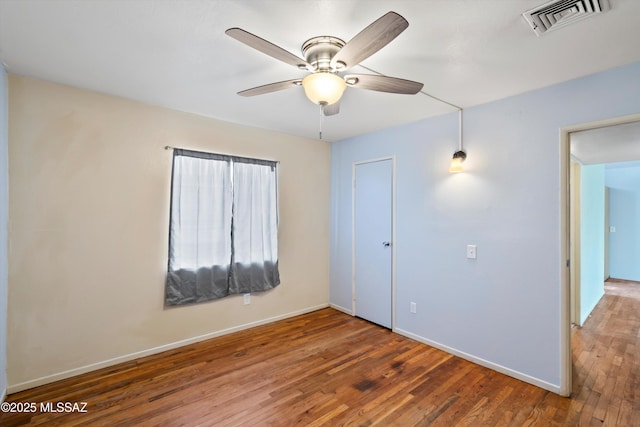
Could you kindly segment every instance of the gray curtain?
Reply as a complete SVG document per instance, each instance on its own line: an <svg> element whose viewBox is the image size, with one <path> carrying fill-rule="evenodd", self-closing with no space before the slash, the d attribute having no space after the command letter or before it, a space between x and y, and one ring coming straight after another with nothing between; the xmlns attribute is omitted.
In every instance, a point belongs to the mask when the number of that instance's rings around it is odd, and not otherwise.
<svg viewBox="0 0 640 427"><path fill-rule="evenodd" d="M169 238L169 258L166 284L165 305L170 306L194 303L220 298L233 294L265 291L280 284L278 265L277 240L277 162L174 149L172 176L171 214Z"/></svg>

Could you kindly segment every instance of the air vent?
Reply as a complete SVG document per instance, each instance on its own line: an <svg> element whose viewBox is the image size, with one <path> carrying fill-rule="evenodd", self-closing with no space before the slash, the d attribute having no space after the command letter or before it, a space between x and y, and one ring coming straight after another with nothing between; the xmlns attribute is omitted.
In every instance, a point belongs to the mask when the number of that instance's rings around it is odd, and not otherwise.
<svg viewBox="0 0 640 427"><path fill-rule="evenodd" d="M556 29L589 17L609 10L609 4L608 0L554 0L522 14L538 37L548 31Z"/></svg>

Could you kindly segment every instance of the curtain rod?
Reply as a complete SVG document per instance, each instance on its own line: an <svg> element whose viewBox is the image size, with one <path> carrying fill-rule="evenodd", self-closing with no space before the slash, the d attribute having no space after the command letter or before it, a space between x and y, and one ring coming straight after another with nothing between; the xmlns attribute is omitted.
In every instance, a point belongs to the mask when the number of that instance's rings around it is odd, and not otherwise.
<svg viewBox="0 0 640 427"><path fill-rule="evenodd" d="M248 157L229 154L220 153L216 153L190 149L178 147L174 147L169 145L164 146L164 150L175 150L175 149L187 151L197 152L207 154L212 154L234 158L244 159L251 160L259 160L271 162L275 163L280 164L279 160L264 159Z"/></svg>

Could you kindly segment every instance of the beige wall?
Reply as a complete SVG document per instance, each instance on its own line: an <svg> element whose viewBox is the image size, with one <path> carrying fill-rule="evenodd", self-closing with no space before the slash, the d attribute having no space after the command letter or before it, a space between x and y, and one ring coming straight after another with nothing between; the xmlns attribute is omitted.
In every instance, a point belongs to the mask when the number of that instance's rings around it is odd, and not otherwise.
<svg viewBox="0 0 640 427"><path fill-rule="evenodd" d="M8 385L11 392L201 338L315 309L328 304L328 253L330 148L328 143L261 130L147 105L123 99L16 76L9 76L9 119L10 227L8 338ZM272 291L252 296L251 305L243 305L242 296L186 307L165 309L163 305L164 278L166 268L171 151L162 148L166 145L245 156L279 160L280 246L281 285Z"/></svg>

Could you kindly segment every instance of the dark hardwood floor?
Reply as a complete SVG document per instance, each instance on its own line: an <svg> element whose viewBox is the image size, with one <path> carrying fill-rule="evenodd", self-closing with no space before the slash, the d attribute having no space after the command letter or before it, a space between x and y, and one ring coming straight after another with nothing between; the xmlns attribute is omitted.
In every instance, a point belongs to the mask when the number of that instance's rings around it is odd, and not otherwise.
<svg viewBox="0 0 640 427"><path fill-rule="evenodd" d="M602 426L640 426L640 284L607 282L605 296L583 328L573 330L574 364L573 397L565 398L482 367L331 309L327 309L188 346L10 395L6 402L36 403L36 413L0 413L0 425L61 425L132 426L137 425L196 426L426 426ZM86 412L62 413L40 411L41 403L57 409L56 402L86 402Z"/></svg>

